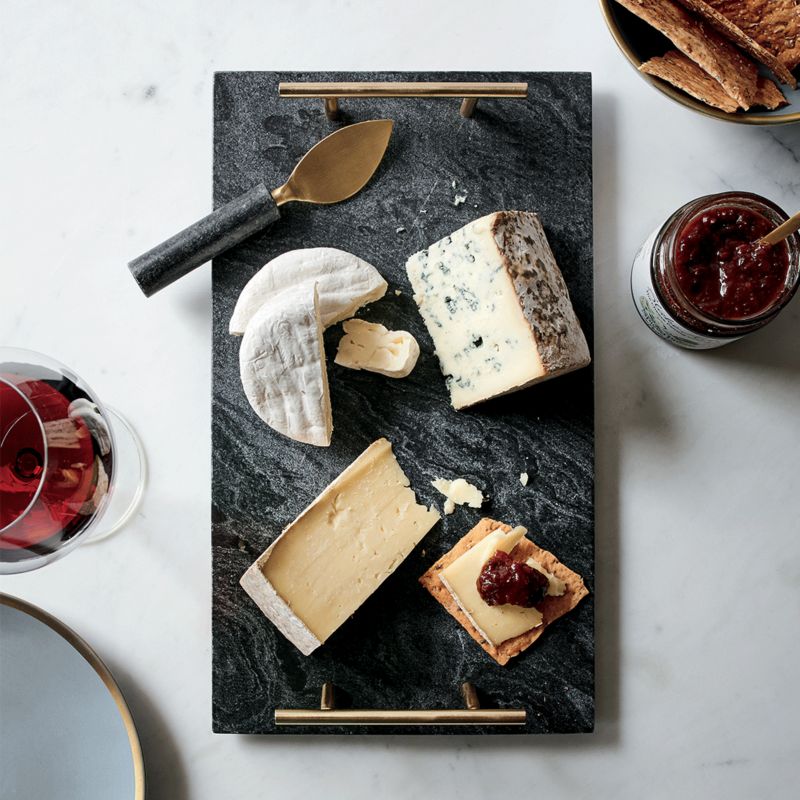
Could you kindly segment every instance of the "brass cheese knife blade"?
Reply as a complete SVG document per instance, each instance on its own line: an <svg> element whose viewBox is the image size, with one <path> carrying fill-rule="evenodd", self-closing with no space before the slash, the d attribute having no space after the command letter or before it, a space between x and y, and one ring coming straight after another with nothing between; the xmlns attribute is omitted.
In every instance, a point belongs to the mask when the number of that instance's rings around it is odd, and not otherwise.
<svg viewBox="0 0 800 800"><path fill-rule="evenodd" d="M392 120L372 120L346 126L323 138L305 154L283 185L271 191L262 183L130 262L128 267L144 293L148 297L212 258L219 255L280 218L279 207L291 201L324 204L337 203L352 197L366 185L382 160L391 135L393 124Z"/></svg>

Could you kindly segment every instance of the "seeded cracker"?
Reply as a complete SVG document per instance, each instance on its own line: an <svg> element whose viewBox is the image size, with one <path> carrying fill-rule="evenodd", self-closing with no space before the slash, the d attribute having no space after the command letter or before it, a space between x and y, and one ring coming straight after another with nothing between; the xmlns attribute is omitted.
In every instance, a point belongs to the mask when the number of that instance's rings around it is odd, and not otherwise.
<svg viewBox="0 0 800 800"><path fill-rule="evenodd" d="M694 62L676 49L668 52L662 57L655 57L640 66L640 71L668 82L695 98L709 105L731 114L738 110L738 104L724 90L720 84Z"/></svg>
<svg viewBox="0 0 800 800"><path fill-rule="evenodd" d="M781 90L775 82L763 76L759 76L758 83L758 91L754 103L754 107L761 107L772 110L788 105L788 101Z"/></svg>
<svg viewBox="0 0 800 800"><path fill-rule="evenodd" d="M452 595L440 580L439 573L475 545L495 530L510 531L512 527L488 518L484 518L461 539L452 549L438 560L419 580L430 593L462 626L477 643L499 664L503 665L533 644L550 624L576 607L588 593L581 577L557 560L553 554L540 548L528 539L524 537L510 554L517 560L533 558L546 570L563 581L566 587L564 594L558 597L548 596L536 606L543 614L543 624L502 643L496 647L482 637L459 607Z"/></svg>
<svg viewBox="0 0 800 800"><path fill-rule="evenodd" d="M616 0L624 7L668 37L677 48L695 62L721 84L727 93L743 108L750 108L757 93L757 65L747 57L706 22L696 17L672 0Z"/></svg>
<svg viewBox="0 0 800 800"><path fill-rule="evenodd" d="M706 20L718 31L740 47L757 61L769 68L782 83L789 85L793 88L797 88L797 81L784 63L772 52L760 44L750 35L744 31L730 19L713 7L714 3L704 0L679 0L680 3Z"/></svg>
<svg viewBox="0 0 800 800"><path fill-rule="evenodd" d="M800 64L800 8L796 0L706 0L713 8L722 14L765 48L775 54L788 69L793 70Z"/></svg>

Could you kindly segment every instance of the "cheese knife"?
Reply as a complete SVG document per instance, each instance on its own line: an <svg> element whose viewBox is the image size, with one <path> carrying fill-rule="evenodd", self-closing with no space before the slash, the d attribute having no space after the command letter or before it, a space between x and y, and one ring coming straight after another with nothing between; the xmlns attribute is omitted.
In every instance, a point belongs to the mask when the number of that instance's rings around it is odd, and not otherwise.
<svg viewBox="0 0 800 800"><path fill-rule="evenodd" d="M279 208L289 202L305 202L319 204L331 204L346 200L360 191L368 182L381 162L391 135L393 124L391 119L367 121L346 126L323 138L303 156L283 185L271 191L263 182L213 212L130 262L128 267L145 295L149 297L202 264L226 251L281 218Z"/></svg>

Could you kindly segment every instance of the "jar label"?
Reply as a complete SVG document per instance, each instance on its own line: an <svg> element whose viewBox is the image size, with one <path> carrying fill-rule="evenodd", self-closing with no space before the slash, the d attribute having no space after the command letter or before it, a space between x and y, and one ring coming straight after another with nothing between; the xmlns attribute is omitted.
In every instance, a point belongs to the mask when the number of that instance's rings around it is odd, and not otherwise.
<svg viewBox="0 0 800 800"><path fill-rule="evenodd" d="M661 229L657 228L645 242L636 255L633 264L631 276L631 287L634 303L641 318L648 327L659 336L672 344L689 349L707 349L716 348L742 337L714 337L693 331L682 324L672 316L662 302L653 283L651 266L655 241Z"/></svg>

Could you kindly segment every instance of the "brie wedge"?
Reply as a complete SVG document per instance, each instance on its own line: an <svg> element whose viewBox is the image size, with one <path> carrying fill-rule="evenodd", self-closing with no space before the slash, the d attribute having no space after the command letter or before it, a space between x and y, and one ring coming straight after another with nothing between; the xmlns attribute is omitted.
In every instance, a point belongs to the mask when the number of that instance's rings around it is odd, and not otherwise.
<svg viewBox="0 0 800 800"><path fill-rule="evenodd" d="M274 296L265 302L247 325L239 353L241 381L249 403L258 415L272 428L291 439L319 446L328 446L331 440L332 420L323 339L316 285L312 283L305 283Z"/></svg>
<svg viewBox="0 0 800 800"><path fill-rule="evenodd" d="M382 325L358 319L350 319L343 323L345 334L339 343L334 363L357 370L366 370L394 378L405 378L415 367L420 352L418 344L412 335L405 331L390 331Z"/></svg>
<svg viewBox="0 0 800 800"><path fill-rule="evenodd" d="M480 508L484 500L482 492L476 487L461 477L451 481L440 477L431 482L434 487L446 497L443 512L447 515L452 514L455 509L455 505L467 505L473 508Z"/></svg>
<svg viewBox="0 0 800 800"><path fill-rule="evenodd" d="M327 640L395 570L439 519L439 514L418 504L408 479L395 459L389 440L381 439L371 445L304 510L242 576L240 583L264 614L303 654L308 655ZM387 597L385 602L388 609L397 598Z"/></svg>
<svg viewBox="0 0 800 800"><path fill-rule="evenodd" d="M335 248L322 247L293 250L285 253L270 261L255 274L245 286L238 299L229 324L229 334L242 336L249 321L266 301L283 291L304 282L316 282L319 299L320 317L324 328L349 317L360 307L382 297L386 292L388 284L371 264L349 253Z"/></svg>

